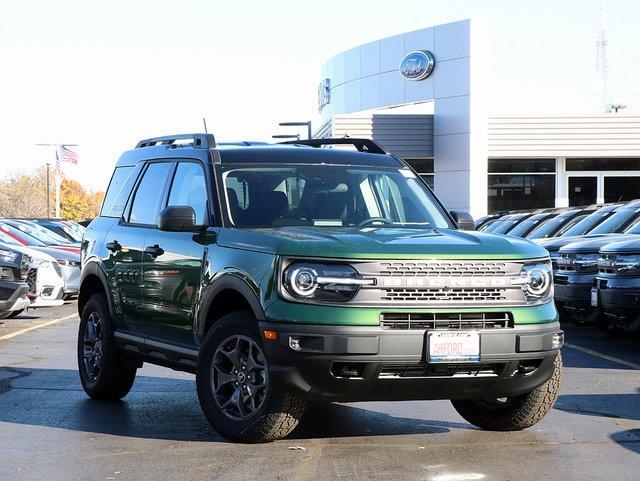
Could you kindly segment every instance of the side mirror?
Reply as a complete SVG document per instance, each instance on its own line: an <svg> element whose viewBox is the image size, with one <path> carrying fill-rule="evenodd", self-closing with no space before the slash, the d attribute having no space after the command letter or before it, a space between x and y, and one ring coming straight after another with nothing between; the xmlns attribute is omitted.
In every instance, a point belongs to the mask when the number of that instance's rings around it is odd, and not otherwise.
<svg viewBox="0 0 640 481"><path fill-rule="evenodd" d="M190 206L168 206L160 212L158 220L158 226L160 230L165 231L179 232L186 231L194 231L196 226L196 217L194 209Z"/></svg>
<svg viewBox="0 0 640 481"><path fill-rule="evenodd" d="M475 230L475 222L472 216L466 212L460 211L450 211L450 214L456 223L459 229L464 230L471 230L471 231Z"/></svg>

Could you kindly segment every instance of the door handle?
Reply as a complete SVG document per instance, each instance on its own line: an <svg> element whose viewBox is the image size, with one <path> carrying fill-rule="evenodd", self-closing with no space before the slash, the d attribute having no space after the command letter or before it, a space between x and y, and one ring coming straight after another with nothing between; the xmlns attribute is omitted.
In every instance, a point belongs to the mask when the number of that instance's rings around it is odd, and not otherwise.
<svg viewBox="0 0 640 481"><path fill-rule="evenodd" d="M121 250L122 249L122 245L116 240L112 240L114 241L109 242L106 244L106 248L110 251L115 253L116 252Z"/></svg>
<svg viewBox="0 0 640 481"><path fill-rule="evenodd" d="M154 245L145 247L144 252L149 254L153 256L154 258L160 256L164 254L164 250L157 244Z"/></svg>

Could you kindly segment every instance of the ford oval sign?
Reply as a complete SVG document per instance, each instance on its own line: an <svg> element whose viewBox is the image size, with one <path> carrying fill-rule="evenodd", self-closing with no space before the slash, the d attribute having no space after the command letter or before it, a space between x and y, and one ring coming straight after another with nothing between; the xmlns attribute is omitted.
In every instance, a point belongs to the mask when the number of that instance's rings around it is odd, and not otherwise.
<svg viewBox="0 0 640 481"><path fill-rule="evenodd" d="M426 79L433 71L435 63L435 59L432 53L426 50L419 50L408 53L401 61L399 69L401 75L406 79L414 81L418 81Z"/></svg>

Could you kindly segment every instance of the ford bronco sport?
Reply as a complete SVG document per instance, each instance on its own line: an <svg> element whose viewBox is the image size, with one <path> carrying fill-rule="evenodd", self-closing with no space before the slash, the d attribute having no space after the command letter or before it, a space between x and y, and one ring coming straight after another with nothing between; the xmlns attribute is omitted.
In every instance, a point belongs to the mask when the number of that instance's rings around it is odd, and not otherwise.
<svg viewBox="0 0 640 481"><path fill-rule="evenodd" d="M558 393L562 363L559 349L564 341L553 302L552 272L546 250L526 240L459 230L462 214L447 212L426 184L401 159L386 153L371 140L345 139L312 140L288 145L218 145L209 133L145 139L118 160L99 215L89 226L82 241L83 264L78 306L81 318L77 351L82 385L92 399L120 399L130 391L138 368L145 362L194 373L200 405L211 425L228 439L250 442L268 441L288 435L298 423L308 402L451 399L455 409L469 422L488 430L519 430L537 423L551 408ZM330 148L335 144L351 144L356 149Z"/></svg>

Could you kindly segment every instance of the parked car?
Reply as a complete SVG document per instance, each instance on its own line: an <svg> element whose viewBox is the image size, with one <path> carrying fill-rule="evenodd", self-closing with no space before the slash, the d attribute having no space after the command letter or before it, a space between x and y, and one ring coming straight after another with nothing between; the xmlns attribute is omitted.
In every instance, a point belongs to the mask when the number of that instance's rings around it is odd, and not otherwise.
<svg viewBox="0 0 640 481"><path fill-rule="evenodd" d="M23 220L3 219L2 222L8 224L25 233L40 240L48 245L65 246L79 248L79 242L70 241L70 240L57 234L46 228L33 222Z"/></svg>
<svg viewBox="0 0 640 481"><path fill-rule="evenodd" d="M22 245L32 247L47 247L62 251L73 252L79 255L80 251L79 247L71 244L60 244L54 241L47 236L44 236L36 230L30 233L23 229L16 228L4 219L0 219L0 231L11 237Z"/></svg>
<svg viewBox="0 0 640 481"><path fill-rule="evenodd" d="M80 253L75 249L62 249L54 246L50 247L20 231L14 232L14 236L0 225L0 241L8 244L17 245L27 245L33 249L42 252L51 256L57 261L63 280L64 285L63 290L63 298L68 299L78 294L79 288L81 266L80 259ZM30 241L30 245L25 243Z"/></svg>
<svg viewBox="0 0 640 481"><path fill-rule="evenodd" d="M0 249L17 251L28 256L29 262L29 268L26 281L29 287L29 292L28 296L31 300L29 307L47 307L63 305L64 284L61 267L53 257L43 252L22 245L8 244L0 242Z"/></svg>
<svg viewBox="0 0 640 481"><path fill-rule="evenodd" d="M495 234L506 234L512 229L519 223L531 217L535 213L531 212L521 213L509 214L504 216L499 219L494 223L484 230L484 232Z"/></svg>
<svg viewBox="0 0 640 481"><path fill-rule="evenodd" d="M528 239L545 239L560 236L587 217L600 209L598 206L591 206L583 209L571 209L560 213L539 224L525 236Z"/></svg>
<svg viewBox="0 0 640 481"><path fill-rule="evenodd" d="M620 330L636 332L640 331L640 241L636 238L608 244L601 249L598 264L598 272L595 285L592 289L591 296L591 304L594 309L601 309L604 316L602 327L607 330Z"/></svg>
<svg viewBox="0 0 640 481"><path fill-rule="evenodd" d="M0 319L15 317L21 313L31 302L28 296L29 287L26 282L28 271L29 261L28 257L17 251L6 247L0 249Z"/></svg>
<svg viewBox="0 0 640 481"><path fill-rule="evenodd" d="M83 231L77 228L70 223L61 220L43 219L35 219L31 221L35 224L43 227L65 239L70 243L77 244L81 243Z"/></svg>
<svg viewBox="0 0 640 481"><path fill-rule="evenodd" d="M481 231L508 213L506 212L499 212L501 213L496 213L484 216L476 220L475 224L476 230Z"/></svg>
<svg viewBox="0 0 640 481"><path fill-rule="evenodd" d="M519 237L526 237L534 229L542 223L557 216L560 213L564 211L564 209L560 209L548 212L536 213L523 220L509 230L507 235Z"/></svg>
<svg viewBox="0 0 640 481"><path fill-rule="evenodd" d="M585 218L569 229L560 237L542 239L531 239L536 243L545 248L549 253L554 271L557 269L557 260L559 256L559 249L564 246L573 242L581 241L594 236L611 233L620 233L629 226L633 222L636 215L637 206L625 204L620 205L618 204L603 207Z"/></svg>
<svg viewBox="0 0 640 481"><path fill-rule="evenodd" d="M387 154L370 139L326 139L301 142L297 146L217 147L212 135L196 134L144 140L119 158L99 216L88 226L83 243L83 266L79 300L78 362L81 383L89 397L116 400L128 394L142 361L195 373L199 401L209 422L225 437L238 441L267 441L285 436L298 424L308 400L347 402L447 398L466 420L486 430L518 430L536 424L552 407L559 391L562 337L552 297L551 270L547 252L525 239L459 231L457 225L468 215L448 213L426 184L400 158ZM360 152L321 147L336 144L353 144Z"/></svg>

